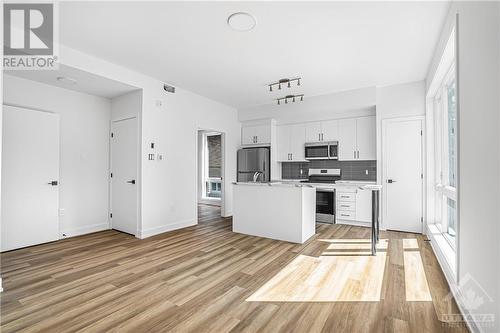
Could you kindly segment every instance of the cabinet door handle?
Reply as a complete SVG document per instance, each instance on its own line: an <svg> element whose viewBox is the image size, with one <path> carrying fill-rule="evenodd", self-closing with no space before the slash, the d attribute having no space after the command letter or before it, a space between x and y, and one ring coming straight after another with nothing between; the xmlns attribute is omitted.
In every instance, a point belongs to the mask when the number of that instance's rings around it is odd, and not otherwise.
<svg viewBox="0 0 500 333"><path fill-rule="evenodd" d="M359 149L357 152L357 157L359 160Z"/></svg>
<svg viewBox="0 0 500 333"><path fill-rule="evenodd" d="M293 153L290 153L290 160L293 160Z"/></svg>
<svg viewBox="0 0 500 333"><path fill-rule="evenodd" d="M322 134L318 133L318 141L321 141L321 135Z"/></svg>
<svg viewBox="0 0 500 333"><path fill-rule="evenodd" d="M324 135L325 134L321 133L321 141L324 141Z"/></svg>
<svg viewBox="0 0 500 333"><path fill-rule="evenodd" d="M353 157L355 160L356 156L356 151L354 151L353 154L354 155Z"/></svg>

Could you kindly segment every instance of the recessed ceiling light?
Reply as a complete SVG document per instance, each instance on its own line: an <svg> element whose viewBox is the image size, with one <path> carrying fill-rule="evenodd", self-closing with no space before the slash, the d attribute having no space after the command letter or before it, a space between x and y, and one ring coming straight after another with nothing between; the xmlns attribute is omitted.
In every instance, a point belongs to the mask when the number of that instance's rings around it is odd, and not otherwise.
<svg viewBox="0 0 500 333"><path fill-rule="evenodd" d="M256 21L254 17L248 13L244 12L236 12L238 13L234 13L228 17L227 22L230 27L234 30L243 32L252 30L256 25Z"/></svg>
<svg viewBox="0 0 500 333"><path fill-rule="evenodd" d="M71 78L62 76L58 76L60 77L57 77L57 81L65 83L75 84L77 83L76 79Z"/></svg>

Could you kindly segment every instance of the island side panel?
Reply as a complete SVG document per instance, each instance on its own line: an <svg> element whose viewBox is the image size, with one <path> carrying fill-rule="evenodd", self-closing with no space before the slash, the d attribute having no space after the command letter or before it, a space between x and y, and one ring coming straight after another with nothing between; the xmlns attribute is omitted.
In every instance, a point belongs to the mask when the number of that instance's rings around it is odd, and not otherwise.
<svg viewBox="0 0 500 333"><path fill-rule="evenodd" d="M233 231L240 233L296 243L303 243L303 205L314 205L315 201L311 201L309 196L309 202L304 202L303 187L286 186L250 185L241 184L234 186L233 193Z"/></svg>
<svg viewBox="0 0 500 333"><path fill-rule="evenodd" d="M302 243L306 242L307 240L315 234L316 228L316 188L303 188L302 194L303 198L302 211Z"/></svg>

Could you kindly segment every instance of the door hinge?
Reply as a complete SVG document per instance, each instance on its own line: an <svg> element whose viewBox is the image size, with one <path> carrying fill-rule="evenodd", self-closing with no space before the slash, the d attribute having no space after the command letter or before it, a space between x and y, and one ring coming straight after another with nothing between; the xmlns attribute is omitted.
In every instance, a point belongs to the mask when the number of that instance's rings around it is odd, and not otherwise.
<svg viewBox="0 0 500 333"><path fill-rule="evenodd" d="M421 217L421 223L423 223L423 217Z"/></svg>
<svg viewBox="0 0 500 333"><path fill-rule="evenodd" d="M114 136L114 133L111 133L111 138L115 137Z"/></svg>
<svg viewBox="0 0 500 333"><path fill-rule="evenodd" d="M110 213L110 218L112 218L112 213Z"/></svg>
<svg viewBox="0 0 500 333"><path fill-rule="evenodd" d="M423 173L421 173L421 179L423 179Z"/></svg>
<svg viewBox="0 0 500 333"><path fill-rule="evenodd" d="M421 137L423 134L423 130L420 131Z"/></svg>
<svg viewBox="0 0 500 333"><path fill-rule="evenodd" d="M110 173L110 177L112 178L113 177L113 173Z"/></svg>

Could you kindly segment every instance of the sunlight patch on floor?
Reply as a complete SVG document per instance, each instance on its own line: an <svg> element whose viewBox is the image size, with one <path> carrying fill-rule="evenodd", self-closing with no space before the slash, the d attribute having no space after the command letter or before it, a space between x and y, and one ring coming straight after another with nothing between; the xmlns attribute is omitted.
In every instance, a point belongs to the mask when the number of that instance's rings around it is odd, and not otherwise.
<svg viewBox="0 0 500 333"><path fill-rule="evenodd" d="M373 302L380 301L380 297L385 268L388 239L380 240L378 247L379 251L376 256L366 255L370 250L370 242L363 239L335 239L333 240L320 240L330 243L326 251L319 257L300 255L296 258L263 286L247 299L247 301L272 302L339 302L343 301L356 302Z"/></svg>
<svg viewBox="0 0 500 333"><path fill-rule="evenodd" d="M403 239L404 261L405 289L406 297L406 301L433 301L430 292L425 273L422 260L420 253L417 239Z"/></svg>

